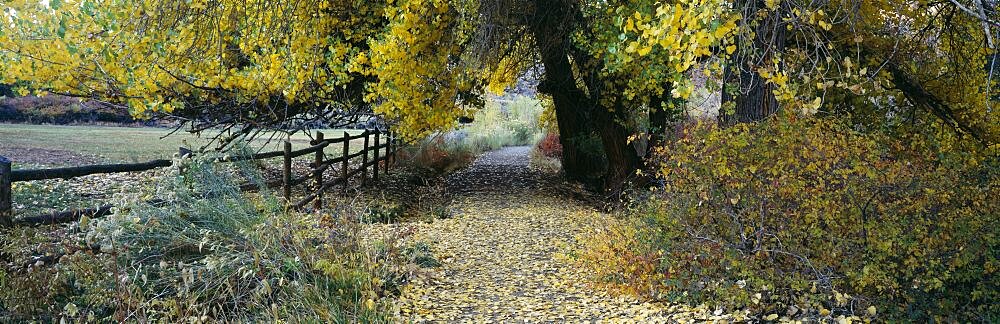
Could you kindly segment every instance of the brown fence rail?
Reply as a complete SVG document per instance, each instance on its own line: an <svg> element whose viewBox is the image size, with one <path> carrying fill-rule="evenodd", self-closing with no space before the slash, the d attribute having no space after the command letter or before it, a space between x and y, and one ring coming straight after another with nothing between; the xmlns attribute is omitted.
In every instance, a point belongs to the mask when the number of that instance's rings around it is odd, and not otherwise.
<svg viewBox="0 0 1000 324"><path fill-rule="evenodd" d="M323 193L339 185L346 191L351 178L361 173L361 185L367 182L370 167L372 179L378 181L380 162L384 168L383 173L387 174L398 150L398 141L392 132L383 134L377 131L366 130L360 134L352 135L346 132L339 138L325 139L323 132L318 132L309 147L293 150L290 141L285 141L283 150L270 152L259 153L243 157L228 157L216 159L219 163L253 160L259 160L282 157L282 178L260 184L269 188L282 188L281 192L290 206L301 208L312 202L314 208L319 209L322 205ZM113 206L105 205L98 208L91 208L65 211L14 219L12 195L12 182L72 178L95 174L120 173L144 171L171 166L172 160L155 160L143 163L90 165L73 167L29 170L12 170L12 161L0 155L0 226L30 226L71 222L79 220L82 216L99 217L113 213ZM291 165L294 158L305 156L313 154L309 174L296 177L292 174ZM312 181L305 196L300 201L291 201L291 187ZM339 163L341 170L340 176L329 180L324 180L324 171ZM325 148L338 143L343 144L336 158L326 158ZM354 154L350 153L350 141L364 138L362 150ZM244 184L239 187L244 191L255 191L261 189L258 184ZM360 156L362 160L355 169L351 170L350 161ZM180 154L191 154L190 150L181 147ZM388 139L382 143L380 139L384 134ZM374 137L374 145L370 145L369 138ZM369 154L374 156L369 162ZM380 155L384 149L385 154Z"/></svg>

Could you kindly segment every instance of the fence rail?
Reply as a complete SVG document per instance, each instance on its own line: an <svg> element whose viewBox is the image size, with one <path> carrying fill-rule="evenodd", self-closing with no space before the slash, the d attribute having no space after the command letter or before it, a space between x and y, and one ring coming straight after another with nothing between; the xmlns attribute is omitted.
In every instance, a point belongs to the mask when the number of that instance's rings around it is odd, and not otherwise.
<svg viewBox="0 0 1000 324"><path fill-rule="evenodd" d="M344 188L345 194L349 189L350 179L360 174L362 186L367 182L370 167L372 179L378 181L380 162L384 169L383 173L387 174L398 150L398 141L393 133L381 133L376 130L367 130L354 136L345 131L341 137L327 139L322 132L317 132L309 147L293 150L291 142L285 140L282 150L255 154L241 157L224 157L215 160L219 163L277 158L282 157L282 178L261 183L268 188L281 188L282 195L290 206L300 209L312 202L315 209L319 209L322 205L323 193L339 185ZM13 213L12 184L16 182L55 179L67 179L96 174L137 172L172 166L173 161L169 160L155 160L143 163L125 164L108 164L58 168L26 170L12 170L12 161L0 155L0 226L30 226L71 222L79 220L82 216L99 217L111 214L114 210L112 205L104 205L100 207L63 211L34 216L15 218ZM309 174L296 177L292 174L292 159L313 154L313 160L310 164ZM300 201L291 201L291 188L297 185L309 182L312 181L306 195ZM341 172L340 176L329 180L324 179L325 171L340 163ZM327 159L325 149L337 143L342 144L339 156ZM360 152L350 153L351 140L364 139ZM245 184L240 186L241 191L255 191L261 189L258 184ZM359 157L363 159L356 169L351 170L350 161ZM180 154L191 154L190 150L180 148ZM369 138L374 137L374 145L370 145ZM386 135L386 140L380 144L382 135ZM370 162L369 155L374 155ZM380 155L384 149L385 154Z"/></svg>
<svg viewBox="0 0 1000 324"><path fill-rule="evenodd" d="M171 160L154 160L148 162L132 164L116 164L94 165L60 168L28 170L15 170L11 172L11 182L56 179L66 179L96 174L118 173L129 172L137 172L172 166Z"/></svg>

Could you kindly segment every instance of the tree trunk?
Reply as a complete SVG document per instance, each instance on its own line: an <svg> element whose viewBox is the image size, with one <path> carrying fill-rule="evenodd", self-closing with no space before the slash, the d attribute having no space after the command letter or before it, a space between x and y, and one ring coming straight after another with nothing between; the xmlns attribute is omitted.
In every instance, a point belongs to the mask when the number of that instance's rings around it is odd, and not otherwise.
<svg viewBox="0 0 1000 324"><path fill-rule="evenodd" d="M781 23L781 6L758 22L754 30L754 37L747 42L742 33L737 35L737 43L740 49L733 53L725 67L724 76L725 83L719 117L720 124L725 126L762 120L778 112L778 103L773 93L774 86L761 77L756 69L771 65L774 54L782 50L785 40L785 28ZM750 0L743 4L743 17L755 17L757 12L766 7L762 0ZM749 21L745 18L743 24Z"/></svg>
<svg viewBox="0 0 1000 324"><path fill-rule="evenodd" d="M667 84L663 87L664 91L662 95L651 98L649 106L649 144L647 148L647 154L649 154L652 148L659 146L664 144L667 137L667 129L671 120L672 113L668 111L666 106L670 104L673 100L671 93L672 89L672 84Z"/></svg>
<svg viewBox="0 0 1000 324"><path fill-rule="evenodd" d="M545 72L544 78L539 86L539 91L551 95L553 100L561 143L563 147L562 166L567 177L573 180L591 182L604 171L604 164L599 155L584 149L584 143L591 135L591 124L587 117L587 110L594 106L589 97L577 87L571 64L568 58L568 50L571 45L569 37L571 29L572 11L572 4L553 1L535 0L536 17L531 27Z"/></svg>
<svg viewBox="0 0 1000 324"><path fill-rule="evenodd" d="M627 179L633 176L640 166L641 160L635 147L628 142L629 132L621 122L624 116L624 107L619 104L613 112L601 107L595 107L594 112L595 121L599 124L598 130L608 162L608 168L603 180L603 188L607 191L618 192Z"/></svg>

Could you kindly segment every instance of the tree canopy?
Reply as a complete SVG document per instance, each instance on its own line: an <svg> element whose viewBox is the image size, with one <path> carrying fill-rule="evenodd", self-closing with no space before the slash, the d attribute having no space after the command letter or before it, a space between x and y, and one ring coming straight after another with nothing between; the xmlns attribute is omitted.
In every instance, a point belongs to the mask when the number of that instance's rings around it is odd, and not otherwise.
<svg viewBox="0 0 1000 324"><path fill-rule="evenodd" d="M157 114L197 123L196 129L228 125L246 133L254 129L287 127L295 121L321 120L335 122L353 112L374 110L396 121L404 132L415 136L451 126L453 117L460 114L461 93L470 91L477 82L464 77L462 68L450 63L463 44L463 30L470 28L459 19L459 9L447 1L368 2L364 1L313 1L291 2L269 1L49 1L6 1L2 19L9 25L0 32L0 74L6 82L26 82L21 89L99 99L109 104L126 106L135 117L148 117Z"/></svg>
<svg viewBox="0 0 1000 324"><path fill-rule="evenodd" d="M235 135L247 135L263 129L293 129L314 120L334 125L370 113L381 115L412 139L455 126L457 119L480 105L485 91L500 92L527 69L539 68L545 73L539 91L551 97L564 147L564 167L568 176L609 186L633 176L645 153L640 143L655 143L667 133L668 123L683 116L697 78L707 80L705 87L723 92L719 120L724 124L757 121L779 112L848 116L862 129L898 129L908 124L941 131L953 144L975 142L980 147L994 147L1000 140L1000 116L993 107L996 101L994 36L999 18L996 1L849 0L839 1L759 0L586 1L500 0L296 1L160 0L4 0L0 18L0 83L17 84L24 90L91 98L128 108L137 117L159 115L191 122L193 131L221 125Z"/></svg>

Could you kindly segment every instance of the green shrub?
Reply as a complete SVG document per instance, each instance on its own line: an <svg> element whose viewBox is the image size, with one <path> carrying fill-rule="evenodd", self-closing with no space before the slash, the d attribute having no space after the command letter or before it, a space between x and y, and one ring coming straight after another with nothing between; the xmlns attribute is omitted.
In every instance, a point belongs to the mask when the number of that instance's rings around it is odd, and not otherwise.
<svg viewBox="0 0 1000 324"><path fill-rule="evenodd" d="M544 135L539 123L539 119L543 109L541 103L536 99L524 96L517 96L508 102L491 101L483 108L476 112L472 123L459 129L467 135L458 141L475 153L497 149L506 146L531 145L536 142Z"/></svg>
<svg viewBox="0 0 1000 324"><path fill-rule="evenodd" d="M783 116L765 122L720 129L711 122L689 126L680 138L658 151L661 187L635 214L661 239L639 239L643 246L655 245L662 255L651 262L658 272L642 282L656 286L648 295L676 300L701 301L731 307L753 309L757 314L784 313L792 305L799 316L864 315L871 310L887 319L914 321L941 320L987 321L1000 315L1000 279L997 275L1000 253L1000 212L996 197L1000 196L1000 168L995 157L974 149L940 149L958 146L918 135L904 140L858 133L834 120Z"/></svg>
<svg viewBox="0 0 1000 324"><path fill-rule="evenodd" d="M477 110L472 122L448 133L434 135L404 149L400 158L419 168L432 171L433 174L441 174L462 168L474 159L477 154L509 146L531 145L540 140L544 134L539 124L539 117L543 109L539 101L533 98L522 96L516 96L508 102L489 101L483 109Z"/></svg>
<svg viewBox="0 0 1000 324"><path fill-rule="evenodd" d="M395 221L402 217L406 210L405 206L394 202L387 201L384 199L379 200L374 200L368 203L366 216L359 220L368 223L390 223Z"/></svg>
<svg viewBox="0 0 1000 324"><path fill-rule="evenodd" d="M413 263L421 267L427 268L436 267L440 267L441 263L434 257L429 244L422 242L417 242L406 247L403 252L404 255L413 260Z"/></svg>

